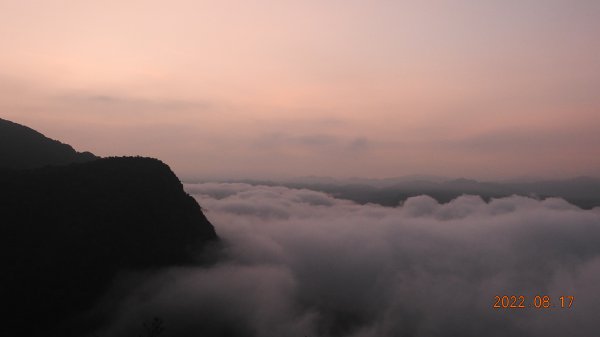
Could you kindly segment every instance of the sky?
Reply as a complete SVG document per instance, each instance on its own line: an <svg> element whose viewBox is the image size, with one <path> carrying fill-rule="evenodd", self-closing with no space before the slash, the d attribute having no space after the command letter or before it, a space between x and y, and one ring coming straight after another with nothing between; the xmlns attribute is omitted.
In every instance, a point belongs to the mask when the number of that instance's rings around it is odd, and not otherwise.
<svg viewBox="0 0 600 337"><path fill-rule="evenodd" d="M311 1L112 1L59 1L1 0L0 13L0 117L32 127L48 136L100 155L141 155L161 158L182 178L274 178L305 175L382 178L414 174L426 174L483 179L501 179L525 176L551 178L584 175L600 176L600 42L600 1L509 0L505 1Z"/></svg>

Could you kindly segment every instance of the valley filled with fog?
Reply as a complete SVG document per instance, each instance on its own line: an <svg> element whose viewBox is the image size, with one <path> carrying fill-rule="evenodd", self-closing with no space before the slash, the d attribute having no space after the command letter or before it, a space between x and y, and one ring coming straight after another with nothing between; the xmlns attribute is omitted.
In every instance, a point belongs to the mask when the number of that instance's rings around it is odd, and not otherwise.
<svg viewBox="0 0 600 337"><path fill-rule="evenodd" d="M584 210L558 198L539 200L518 196L491 199L488 203L478 196L464 195L444 204L424 195L409 198L395 208L368 203L361 205L348 200L337 199L321 192L277 186L256 186L240 183L185 184L185 189L197 200L223 242L218 261L210 266L172 267L127 277L129 284L140 284L120 299L108 324L97 333L102 336L136 334L142 320L157 316L165 322L165 336L405 336L538 336L547 335L591 336L597 329L597 308L600 303L600 244L600 207ZM524 295L528 306L536 295L549 295L555 308L494 309L494 297L504 295ZM558 296L575 296L572 308L560 308Z"/></svg>

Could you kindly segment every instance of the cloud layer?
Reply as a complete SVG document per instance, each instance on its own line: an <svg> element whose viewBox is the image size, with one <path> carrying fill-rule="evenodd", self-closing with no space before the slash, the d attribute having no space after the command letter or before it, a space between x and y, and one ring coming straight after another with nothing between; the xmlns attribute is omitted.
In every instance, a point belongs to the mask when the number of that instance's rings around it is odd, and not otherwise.
<svg viewBox="0 0 600 337"><path fill-rule="evenodd" d="M597 330L597 308L600 303L600 213L598 209L584 211L560 199L536 200L517 196L485 202L477 196L462 196L447 204L440 204L428 196L415 197L394 208L371 205L359 205L314 191L240 184L187 184L187 191L194 195L225 242L225 259L213 267L174 268L139 277L143 284L122 300L109 325L100 334L104 336L132 335L139 331L140 321L159 315L165 322L165 336L448 336L560 336L590 336ZM495 295L524 295L530 305L535 295L548 295L557 306L560 296L576 296L572 309L493 309Z"/></svg>

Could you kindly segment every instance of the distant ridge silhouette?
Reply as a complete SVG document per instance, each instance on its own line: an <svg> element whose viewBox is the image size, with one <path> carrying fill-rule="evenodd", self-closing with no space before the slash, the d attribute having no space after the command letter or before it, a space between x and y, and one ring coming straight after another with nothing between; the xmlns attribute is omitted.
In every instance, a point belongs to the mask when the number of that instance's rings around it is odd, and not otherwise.
<svg viewBox="0 0 600 337"><path fill-rule="evenodd" d="M487 200L518 195L542 199L553 197L561 198L583 209L589 209L600 206L600 179L584 176L563 180L551 180L527 182L482 182L464 178L442 181L415 180L405 179L389 179L375 180L363 179L337 180L333 178L307 179L296 179L289 181L275 181L246 179L229 180L225 182L239 182L254 185L283 186L291 188L307 189L324 192L339 198L351 200L361 204L372 203L393 207L401 204L408 198L420 195L428 195L442 203L446 203L464 194L478 195Z"/></svg>

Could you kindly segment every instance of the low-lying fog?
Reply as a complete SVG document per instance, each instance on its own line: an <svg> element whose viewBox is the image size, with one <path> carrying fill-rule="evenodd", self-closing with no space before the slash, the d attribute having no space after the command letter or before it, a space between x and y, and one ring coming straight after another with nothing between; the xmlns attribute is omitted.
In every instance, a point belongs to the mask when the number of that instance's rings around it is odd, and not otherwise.
<svg viewBox="0 0 600 337"><path fill-rule="evenodd" d="M186 190L196 198L227 247L223 261L211 267L170 268L147 275L139 288L121 301L109 325L98 334L102 336L137 335L143 321L158 315L164 322L164 336L309 336L590 336L598 332L600 297L600 209L582 210L560 199L537 200L521 197L495 199L488 203L476 196L464 196L443 205L426 196L413 197L394 209L371 204L360 205L315 191L241 184L204 183L186 185ZM526 295L526 306L532 305L535 295L549 295L555 308L493 309L496 295ZM571 309L560 308L559 296L575 296Z"/></svg>

